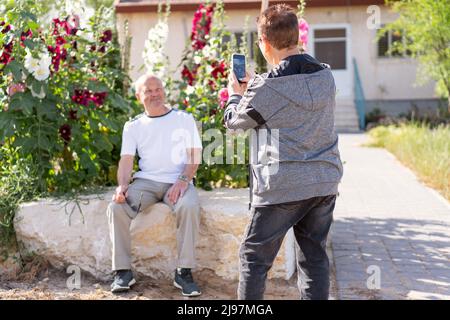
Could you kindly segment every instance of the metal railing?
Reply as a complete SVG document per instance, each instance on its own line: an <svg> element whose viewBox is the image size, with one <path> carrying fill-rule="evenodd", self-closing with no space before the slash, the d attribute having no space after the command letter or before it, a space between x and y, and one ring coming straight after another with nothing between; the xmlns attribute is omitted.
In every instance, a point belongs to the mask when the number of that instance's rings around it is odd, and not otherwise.
<svg viewBox="0 0 450 320"><path fill-rule="evenodd" d="M359 120L359 126L360 130L364 130L365 128L365 118L366 102L364 94L364 92L358 69L357 63L355 58L353 58L354 72L354 100Z"/></svg>

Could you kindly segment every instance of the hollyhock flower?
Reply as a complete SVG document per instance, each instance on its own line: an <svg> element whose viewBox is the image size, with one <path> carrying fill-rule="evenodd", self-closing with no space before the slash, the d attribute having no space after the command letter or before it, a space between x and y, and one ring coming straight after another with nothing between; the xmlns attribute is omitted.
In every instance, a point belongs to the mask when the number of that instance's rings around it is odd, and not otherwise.
<svg viewBox="0 0 450 320"><path fill-rule="evenodd" d="M76 103L84 106L88 106L90 98L90 94L88 90L83 90L75 89L74 91L74 95L71 96L72 101Z"/></svg>
<svg viewBox="0 0 450 320"><path fill-rule="evenodd" d="M27 39L32 37L32 33L31 29L28 29L26 32L22 32L20 38L20 45L23 47L25 47L24 41L27 40Z"/></svg>
<svg viewBox="0 0 450 320"><path fill-rule="evenodd" d="M106 43L112 40L112 31L110 30L105 30L100 38L100 42L105 43Z"/></svg>
<svg viewBox="0 0 450 320"><path fill-rule="evenodd" d="M195 88L193 86L189 85L188 85L185 91L187 95L190 95L194 93L195 92Z"/></svg>
<svg viewBox="0 0 450 320"><path fill-rule="evenodd" d="M56 39L56 43L58 46L63 45L67 42L64 37L60 36L57 36Z"/></svg>
<svg viewBox="0 0 450 320"><path fill-rule="evenodd" d="M213 8L210 4L206 8L202 3L194 14L194 17L192 21L192 29L191 36L192 46L194 50L199 50L203 49L206 45L206 36L210 33L211 27Z"/></svg>
<svg viewBox="0 0 450 320"><path fill-rule="evenodd" d="M8 95L10 96L12 96L16 93L20 92L24 92L26 88L24 84L22 83L12 83L8 88Z"/></svg>
<svg viewBox="0 0 450 320"><path fill-rule="evenodd" d="M77 120L77 110L71 109L69 111L68 118L72 120Z"/></svg>
<svg viewBox="0 0 450 320"><path fill-rule="evenodd" d="M24 61L24 67L31 73L35 72L38 68L39 66L39 59L33 57L30 50L27 47L26 51L26 55Z"/></svg>
<svg viewBox="0 0 450 320"><path fill-rule="evenodd" d="M107 96L107 92L97 92L92 95L90 100L98 107L104 104L104 102Z"/></svg>
<svg viewBox="0 0 450 320"><path fill-rule="evenodd" d="M227 102L229 98L229 93L227 88L222 88L219 92L218 97L219 95L219 101L223 102Z"/></svg>
<svg viewBox="0 0 450 320"><path fill-rule="evenodd" d="M2 52L2 53L0 56L0 64L6 65L15 59L12 57L13 41L12 39L8 44L4 45Z"/></svg>
<svg viewBox="0 0 450 320"><path fill-rule="evenodd" d="M194 56L194 63L196 64L200 64L202 60L203 59L199 56L198 55Z"/></svg>
<svg viewBox="0 0 450 320"><path fill-rule="evenodd" d="M73 27L74 28L78 29L80 26L80 16L76 14L73 14L69 19L69 20L71 23Z"/></svg>
<svg viewBox="0 0 450 320"><path fill-rule="evenodd" d="M187 81L190 86L192 86L194 81L195 81L195 73L190 71L187 67L188 66L184 66L184 67L182 71L182 77Z"/></svg>
<svg viewBox="0 0 450 320"><path fill-rule="evenodd" d="M72 120L77 120L77 110L70 109L72 110L69 110L68 118Z"/></svg>
<svg viewBox="0 0 450 320"><path fill-rule="evenodd" d="M63 124L59 129L59 134L64 141L66 145L71 139L71 126L68 124Z"/></svg>
<svg viewBox="0 0 450 320"><path fill-rule="evenodd" d="M10 31L11 29L11 25L9 24L5 26L4 25L1 32L5 34L6 33Z"/></svg>
<svg viewBox="0 0 450 320"><path fill-rule="evenodd" d="M105 53L106 51L106 47L105 46L101 46L98 51L102 53Z"/></svg>
<svg viewBox="0 0 450 320"><path fill-rule="evenodd" d="M39 53L39 58L34 58L31 53L27 47L26 54L24 64L25 68L39 81L47 79L50 74L50 70L49 68L51 63L51 59L47 51Z"/></svg>
<svg viewBox="0 0 450 320"><path fill-rule="evenodd" d="M39 67L34 73L33 71L33 76L34 76L36 80L41 81L45 80L49 77L50 73L50 69L47 67L43 66L39 66Z"/></svg>
<svg viewBox="0 0 450 320"><path fill-rule="evenodd" d="M220 61L222 62L214 62L212 65L213 71L212 69L211 75L212 75L214 79L218 79L220 75L222 78L227 76L226 75L227 71L226 70L226 66L224 61Z"/></svg>
<svg viewBox="0 0 450 320"><path fill-rule="evenodd" d="M306 20L302 19L300 19L299 24L299 40L305 48L308 42L308 39L309 25Z"/></svg>

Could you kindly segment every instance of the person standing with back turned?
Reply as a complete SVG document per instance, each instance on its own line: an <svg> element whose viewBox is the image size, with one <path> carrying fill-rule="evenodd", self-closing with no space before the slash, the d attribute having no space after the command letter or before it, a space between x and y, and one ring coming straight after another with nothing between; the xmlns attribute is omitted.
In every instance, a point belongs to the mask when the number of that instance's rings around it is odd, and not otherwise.
<svg viewBox="0 0 450 320"><path fill-rule="evenodd" d="M263 299L267 275L280 248L283 239L288 230L293 227L296 243L298 285L302 299L329 299L329 262L326 251L326 242L332 221L338 188L343 172L338 146L338 137L334 130L334 114L336 89L334 79L329 66L318 61L309 55L300 52L298 46L299 37L298 20L295 12L286 4L270 6L258 19L258 37L259 46L267 62L275 67L269 72L249 80L248 76L240 84L232 71L229 78L229 98L223 122L228 129L255 129L251 142L250 168L251 220L247 227L240 249L240 276L238 292L238 299Z"/></svg>

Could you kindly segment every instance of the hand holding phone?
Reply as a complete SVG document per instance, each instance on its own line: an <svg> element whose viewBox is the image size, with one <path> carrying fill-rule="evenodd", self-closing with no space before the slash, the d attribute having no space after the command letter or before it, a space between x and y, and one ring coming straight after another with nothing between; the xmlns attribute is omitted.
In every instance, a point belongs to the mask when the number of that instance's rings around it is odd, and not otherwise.
<svg viewBox="0 0 450 320"><path fill-rule="evenodd" d="M238 54L236 53L232 55L232 69L237 78L240 83L245 79L246 75L246 69L245 56L242 54Z"/></svg>

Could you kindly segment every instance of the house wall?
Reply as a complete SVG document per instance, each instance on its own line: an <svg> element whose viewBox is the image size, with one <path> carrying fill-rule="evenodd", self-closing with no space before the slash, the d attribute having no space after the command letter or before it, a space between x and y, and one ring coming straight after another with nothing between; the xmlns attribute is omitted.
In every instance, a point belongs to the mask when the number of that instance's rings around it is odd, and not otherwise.
<svg viewBox="0 0 450 320"><path fill-rule="evenodd" d="M366 12L367 6L345 7L307 8L305 17L310 25L319 24L329 24L346 23L350 25L351 55L356 58L366 99L373 102L370 106L376 105L383 107L378 101L387 100L400 100L404 101L417 100L427 101L436 97L434 93L434 83L431 82L423 86L416 86L417 62L409 58L377 58L377 46L375 42L376 30L369 30L365 24L370 14ZM157 13L122 13L117 15L118 30L122 31L125 19L129 21L129 29L132 36L131 64L133 68L130 76L135 79L145 71L137 69L143 64L142 54L148 31L157 21ZM179 62L191 29L192 12L173 12L169 19L169 39L166 49L173 69L177 66ZM243 29L246 15L250 16L249 22L251 29L255 30L255 20L260 10L229 10L225 13L229 16L225 23L230 30L238 31ZM386 8L381 7L381 22L385 23L395 20L395 15ZM120 41L124 38L120 31Z"/></svg>

